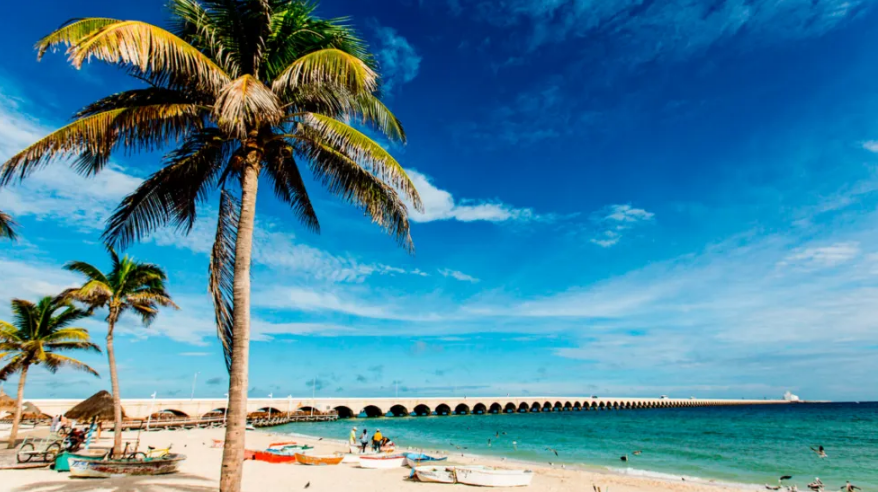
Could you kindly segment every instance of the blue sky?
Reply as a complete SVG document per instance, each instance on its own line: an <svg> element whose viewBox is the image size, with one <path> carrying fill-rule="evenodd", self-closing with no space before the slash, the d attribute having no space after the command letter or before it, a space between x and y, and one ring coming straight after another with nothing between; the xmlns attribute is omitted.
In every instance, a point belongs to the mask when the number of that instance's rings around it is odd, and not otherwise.
<svg viewBox="0 0 878 492"><path fill-rule="evenodd" d="M407 127L409 144L389 147L410 172L425 202L426 213L412 216L416 255L408 255L360 215L309 183L323 228L319 237L299 227L264 185L260 193L254 262L251 396L308 395L314 378L322 395L414 395L530 393L652 396L777 397L789 389L805 398L878 399L878 211L878 68L874 52L878 9L873 1L531 0L324 0L319 12L325 16L349 15L382 63L388 103ZM78 280L59 267L73 258L108 265L98 241L103 222L116 204L159 164L160 154L117 156L111 168L87 181L59 163L22 184L0 190L0 207L21 222L19 242L0 244L0 319L9 316L7 299L56 293ZM129 251L138 258L166 266L180 311L163 313L148 330L126 318L117 345L123 396L189 396L194 373L199 372L196 396L223 396L227 381L206 292L207 256L216 214L211 202L188 238L167 229ZM135 85L115 70L95 64L74 71L59 53L36 63L32 43L68 18L94 15L164 23L163 2L55 1L12 4L0 36L0 157L7 157L64 122L80 105ZM81 397L110 383L70 372L31 375L29 397ZM105 334L100 317L86 323L96 338ZM107 367L102 357L85 356L101 371Z"/></svg>

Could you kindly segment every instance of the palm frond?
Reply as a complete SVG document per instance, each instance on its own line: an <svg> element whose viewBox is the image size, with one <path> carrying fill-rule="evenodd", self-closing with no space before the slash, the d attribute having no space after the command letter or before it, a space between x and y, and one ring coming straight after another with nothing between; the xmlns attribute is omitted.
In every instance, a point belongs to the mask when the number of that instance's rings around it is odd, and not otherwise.
<svg viewBox="0 0 878 492"><path fill-rule="evenodd" d="M359 207L377 224L396 239L397 243L408 251L413 253L414 247L410 232L407 207L394 188L385 184L378 178L361 167L353 160L335 149L323 144L302 144L299 148L309 159L309 163L313 174L330 192L343 200Z"/></svg>
<svg viewBox="0 0 878 492"><path fill-rule="evenodd" d="M216 9L207 10L198 0L171 0L169 8L174 16L174 31L179 36L206 53L221 66L230 77L235 78L240 74L240 68L237 59L239 52L239 41L233 30L235 23Z"/></svg>
<svg viewBox="0 0 878 492"><path fill-rule="evenodd" d="M208 193L216 183L217 178L228 156L234 150L233 143L228 142L218 129L206 129L189 136L181 147L166 156L166 166L148 178L130 195L126 197L108 220L103 239L110 244L125 248L134 241L139 241L156 229L171 223L179 230L188 232L194 224L197 212L197 204L206 198Z"/></svg>
<svg viewBox="0 0 878 492"><path fill-rule="evenodd" d="M105 62L126 64L137 68L143 73L152 73L173 72L187 75L196 85L218 93L231 79L215 62L188 43L171 33L159 27L139 21L123 21L108 25L72 44L68 50L71 63L78 68L93 57Z"/></svg>
<svg viewBox="0 0 878 492"><path fill-rule="evenodd" d="M350 115L357 118L364 124L373 126L393 141L406 142L406 135L401 123L397 118L378 98L371 94L361 94L355 97L355 101L350 110Z"/></svg>
<svg viewBox="0 0 878 492"><path fill-rule="evenodd" d="M231 364L232 350L234 343L233 329L234 299L234 286L235 252L237 237L237 227L240 216L240 200L225 189L221 194L216 235L211 254L209 269L209 290L213 301L217 328L217 335L223 346L227 370L231 373Z"/></svg>
<svg viewBox="0 0 878 492"><path fill-rule="evenodd" d="M272 125L277 123L282 119L283 115L279 99L261 81L248 74L240 77L226 86L222 91L216 101L214 108L214 114L218 121L220 128L240 139L246 138L248 129L264 125Z"/></svg>
<svg viewBox="0 0 878 492"><path fill-rule="evenodd" d="M52 33L39 40L35 47L38 52L38 60L42 58L47 50L61 44L68 46L76 44L83 39L105 27L121 22L120 20L108 18L79 18L69 20L58 29Z"/></svg>
<svg viewBox="0 0 878 492"><path fill-rule="evenodd" d="M4 366L0 368L0 381L5 381L10 376L21 370L26 364L28 359L26 355L22 353L17 353L8 360Z"/></svg>
<svg viewBox="0 0 878 492"><path fill-rule="evenodd" d="M68 367L77 370L89 373L97 377L100 377L97 371L81 361L69 357L54 353L46 353L45 357L42 362L45 367L51 372L55 372L62 367Z"/></svg>
<svg viewBox="0 0 878 492"><path fill-rule="evenodd" d="M101 347L94 343L86 341L60 341L58 342L50 342L45 344L45 348L50 351L82 350L98 353L102 352Z"/></svg>
<svg viewBox="0 0 878 492"><path fill-rule="evenodd" d="M423 211L423 205L419 195L414 185L400 164L382 147L365 135L347 124L324 115L313 113L307 113L302 119L306 129L299 134L307 138L312 138L320 144L332 148L363 166L369 171L404 194L416 210Z"/></svg>
<svg viewBox="0 0 878 492"><path fill-rule="evenodd" d="M304 86L320 86L325 85L345 88L354 94L373 93L377 87L377 73L362 60L355 56L335 48L329 48L306 54L295 61L288 67L272 82L272 90L281 97L299 87Z"/></svg>
<svg viewBox="0 0 878 492"><path fill-rule="evenodd" d="M14 228L16 224L12 217L4 212L0 211L0 238L5 238L15 240L16 236Z"/></svg>
<svg viewBox="0 0 878 492"><path fill-rule="evenodd" d="M130 150L152 150L158 146L179 137L194 127L201 126L201 107L188 105L158 105L116 109L83 117L51 133L12 157L0 169L0 185L6 185L17 175L21 180L54 158L86 153L105 157L98 162L104 163L114 145L119 141ZM93 171L77 166L79 171L88 173Z"/></svg>
<svg viewBox="0 0 878 492"><path fill-rule="evenodd" d="M44 338L45 342L55 343L68 342L88 342L90 339L90 335L87 329L81 328L70 327L58 329Z"/></svg>
<svg viewBox="0 0 878 492"><path fill-rule="evenodd" d="M210 103L207 101L203 101L194 94L179 90L160 87L149 87L149 88L124 91L100 99L82 108L73 115L76 119L112 110L145 106Z"/></svg>
<svg viewBox="0 0 878 492"><path fill-rule="evenodd" d="M96 281L105 285L109 284L107 277L96 267L86 262L78 261L72 261L65 264L63 268L69 271L79 273L83 275L90 280ZM108 285L106 289L109 289Z"/></svg>
<svg viewBox="0 0 878 492"><path fill-rule="evenodd" d="M320 228L317 217L296 162L293 156L294 148L283 141L278 141L281 143L269 146L265 160L264 169L273 183L276 196L285 203L289 204L296 218L308 229L319 234Z"/></svg>
<svg viewBox="0 0 878 492"><path fill-rule="evenodd" d="M180 309L164 291L141 291L135 293L129 294L126 299L132 306L143 305L151 305L156 304L165 307L171 307L178 310Z"/></svg>

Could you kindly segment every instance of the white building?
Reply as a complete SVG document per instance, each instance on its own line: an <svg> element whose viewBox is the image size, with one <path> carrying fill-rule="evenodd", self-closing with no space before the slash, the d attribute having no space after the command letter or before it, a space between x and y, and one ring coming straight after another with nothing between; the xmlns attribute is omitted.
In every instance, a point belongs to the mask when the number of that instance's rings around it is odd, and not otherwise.
<svg viewBox="0 0 878 492"><path fill-rule="evenodd" d="M792 402L796 402L800 401L800 398L796 395L792 394L789 390L784 395L784 400L787 401Z"/></svg>

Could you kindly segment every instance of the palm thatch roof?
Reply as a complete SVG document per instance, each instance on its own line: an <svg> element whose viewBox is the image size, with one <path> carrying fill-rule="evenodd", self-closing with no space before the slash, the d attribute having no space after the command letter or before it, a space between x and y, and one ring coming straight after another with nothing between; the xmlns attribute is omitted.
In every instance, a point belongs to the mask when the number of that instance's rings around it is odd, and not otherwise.
<svg viewBox="0 0 878 492"><path fill-rule="evenodd" d="M31 402L25 402L22 406L22 413L35 414L42 414L42 411Z"/></svg>
<svg viewBox="0 0 878 492"><path fill-rule="evenodd" d="M16 400L1 392L0 393L0 411L5 410L13 410L16 404Z"/></svg>
<svg viewBox="0 0 878 492"><path fill-rule="evenodd" d="M66 412L65 417L83 421L89 421L96 417L98 421L114 421L113 399L111 394L105 390L102 390L85 400ZM124 408L123 410L123 419L124 417Z"/></svg>

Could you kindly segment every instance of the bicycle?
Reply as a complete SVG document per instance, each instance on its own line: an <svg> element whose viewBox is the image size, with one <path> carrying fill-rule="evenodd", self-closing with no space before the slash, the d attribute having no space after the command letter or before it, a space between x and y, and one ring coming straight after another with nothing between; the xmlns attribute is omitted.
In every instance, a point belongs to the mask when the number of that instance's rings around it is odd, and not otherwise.
<svg viewBox="0 0 878 492"><path fill-rule="evenodd" d="M147 446L147 452L137 451L140 442L134 445L134 451L129 454L128 452L130 443L126 443L122 453L122 458L129 460L144 461L148 459L163 458L170 456L172 445L170 445L166 448L156 448L152 446Z"/></svg>

